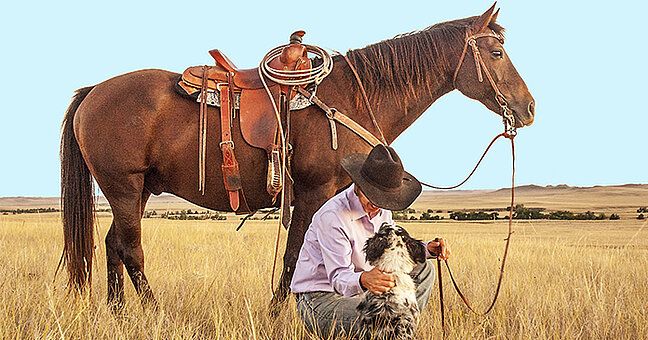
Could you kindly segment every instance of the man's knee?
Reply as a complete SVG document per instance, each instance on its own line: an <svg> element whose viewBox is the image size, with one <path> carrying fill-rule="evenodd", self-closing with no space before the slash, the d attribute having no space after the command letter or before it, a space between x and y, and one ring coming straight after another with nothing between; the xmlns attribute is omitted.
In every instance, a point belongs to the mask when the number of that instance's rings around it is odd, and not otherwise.
<svg viewBox="0 0 648 340"><path fill-rule="evenodd" d="M416 285L416 296L420 311L423 310L430 298L432 289L434 284L435 276L434 266L431 260L427 260L423 263L419 263L414 269L410 275L411 275Z"/></svg>
<svg viewBox="0 0 648 340"><path fill-rule="evenodd" d="M299 314L306 328L310 333L318 335L324 338L346 334L347 335L357 332L357 315L355 309L359 301L358 297L346 298L334 293L328 293L317 292L313 293L302 293L296 295Z"/></svg>
<svg viewBox="0 0 648 340"><path fill-rule="evenodd" d="M434 266L430 260L426 260L425 262L417 264L417 266L411 271L410 275L414 281L418 285L416 286L427 285L432 286L434 282L435 277Z"/></svg>

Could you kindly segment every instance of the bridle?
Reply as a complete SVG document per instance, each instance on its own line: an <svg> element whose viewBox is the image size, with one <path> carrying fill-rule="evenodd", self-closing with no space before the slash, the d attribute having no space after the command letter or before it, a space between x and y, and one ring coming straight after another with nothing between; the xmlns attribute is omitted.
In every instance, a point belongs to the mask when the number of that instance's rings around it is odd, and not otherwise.
<svg viewBox="0 0 648 340"><path fill-rule="evenodd" d="M463 50L456 69L453 76L453 84L454 88L457 88L456 83L457 76L462 65L468 50L468 46L472 48L473 57L479 82L483 82L482 69L494 91L496 101L500 106L502 110L502 115L506 133L513 136L516 134L515 123L515 118L512 111L508 106L507 100L500 90L488 69L477 46L477 39L482 38L492 38L496 39L502 44L504 43L503 38L499 35L492 33L480 33L470 35L467 31Z"/></svg>

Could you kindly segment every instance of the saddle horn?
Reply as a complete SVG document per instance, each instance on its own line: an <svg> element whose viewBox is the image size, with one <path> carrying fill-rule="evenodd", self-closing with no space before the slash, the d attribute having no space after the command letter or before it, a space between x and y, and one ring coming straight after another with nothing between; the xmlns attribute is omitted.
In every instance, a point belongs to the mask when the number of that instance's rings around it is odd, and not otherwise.
<svg viewBox="0 0 648 340"><path fill-rule="evenodd" d="M305 31L301 30L300 30L291 34L289 43L292 44L301 44L303 40L303 36L305 35Z"/></svg>

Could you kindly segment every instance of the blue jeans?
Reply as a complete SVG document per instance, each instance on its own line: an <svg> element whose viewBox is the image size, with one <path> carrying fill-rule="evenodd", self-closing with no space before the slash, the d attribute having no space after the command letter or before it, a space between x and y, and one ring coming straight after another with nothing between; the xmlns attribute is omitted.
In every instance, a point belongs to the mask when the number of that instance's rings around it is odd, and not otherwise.
<svg viewBox="0 0 648 340"><path fill-rule="evenodd" d="M323 338L327 338L331 335L337 336L342 335L358 335L362 331L359 326L358 316L356 309L362 298L362 294L349 297L345 297L334 292L310 292L306 293L297 293L296 297L299 314L308 331ZM434 267L430 260L420 264L418 264L410 274L416 285L416 297L419 308L421 312L429 300L434 282L435 276Z"/></svg>

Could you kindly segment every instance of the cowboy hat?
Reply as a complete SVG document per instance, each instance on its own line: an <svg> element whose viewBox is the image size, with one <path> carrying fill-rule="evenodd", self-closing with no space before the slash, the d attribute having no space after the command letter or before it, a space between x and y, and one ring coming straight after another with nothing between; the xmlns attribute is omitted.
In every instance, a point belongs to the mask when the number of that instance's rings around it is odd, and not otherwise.
<svg viewBox="0 0 648 340"><path fill-rule="evenodd" d="M395 211L407 209L422 191L422 186L416 178L404 170L401 160L393 148L381 144L374 147L369 154L352 153L346 156L340 161L343 168L371 203L381 208Z"/></svg>

